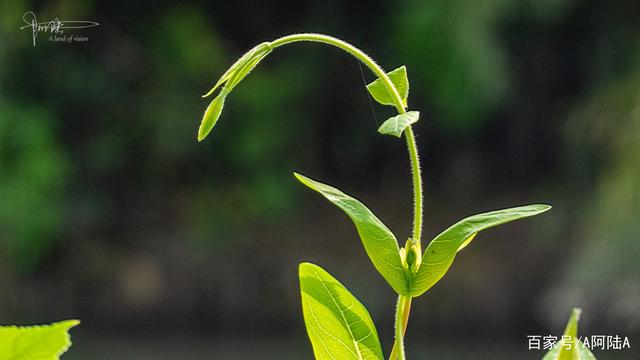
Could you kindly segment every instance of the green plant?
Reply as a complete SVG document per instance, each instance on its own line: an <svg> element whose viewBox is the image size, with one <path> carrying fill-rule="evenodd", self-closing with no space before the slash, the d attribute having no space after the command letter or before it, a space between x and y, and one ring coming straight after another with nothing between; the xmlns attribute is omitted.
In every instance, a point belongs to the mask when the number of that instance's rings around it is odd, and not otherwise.
<svg viewBox="0 0 640 360"><path fill-rule="evenodd" d="M564 334L559 343L544 356L542 360L596 360L595 356L592 353L578 338L578 324L581 312L580 308L574 308L571 314L565 329Z"/></svg>
<svg viewBox="0 0 640 360"><path fill-rule="evenodd" d="M354 223L366 251L374 266L398 295L395 319L395 342L388 359L405 360L405 354L403 338L407 327L412 299L425 293L445 275L458 252L469 244L481 230L519 219L539 214L551 208L547 205L529 205L478 214L459 221L438 235L422 250L421 234L423 215L422 183L418 152L412 127L419 119L419 111L407 111L409 88L407 72L404 66L387 73L362 51L350 44L334 37L320 34L303 33L282 37L270 42L263 42L246 53L229 68L204 97L209 96L221 89L205 111L198 133L198 140L202 141L210 132L218 120L223 109L226 99L236 86L268 55L276 48L296 42L316 42L338 47L364 63L378 78L367 86L367 90L378 103L395 107L398 113L384 122L378 130L382 134L400 137L404 134L410 156L414 199L413 232L401 248L394 234L361 202L333 187L295 173L295 177L305 185L319 193L346 213ZM383 359L383 354L374 323L365 307L336 279L317 265L302 262L299 272L303 312L307 330L316 359Z"/></svg>
<svg viewBox="0 0 640 360"><path fill-rule="evenodd" d="M58 360L60 355L67 351L71 345L71 341L68 332L71 328L77 326L80 322L76 320L68 320L49 325L37 326L26 326L22 327L14 326L0 326L0 360Z"/></svg>

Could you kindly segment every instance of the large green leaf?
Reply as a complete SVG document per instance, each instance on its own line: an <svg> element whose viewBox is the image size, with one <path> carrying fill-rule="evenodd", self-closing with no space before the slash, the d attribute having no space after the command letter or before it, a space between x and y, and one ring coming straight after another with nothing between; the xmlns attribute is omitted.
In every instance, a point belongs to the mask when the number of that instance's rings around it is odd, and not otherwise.
<svg viewBox="0 0 640 360"><path fill-rule="evenodd" d="M398 92L405 106L407 102L407 98L409 93L409 83L405 66L401 66L387 74ZM395 104L392 96L387 89L381 79L376 79L376 80L367 85L367 89L374 99L381 104L394 106Z"/></svg>
<svg viewBox="0 0 640 360"><path fill-rule="evenodd" d="M313 180L294 172L297 179L310 188L318 192L345 212L351 219L355 225L367 253L376 268L396 292L403 295L408 295L407 281L399 253L398 243L392 232L365 206L359 201L347 195L333 187Z"/></svg>
<svg viewBox="0 0 640 360"><path fill-rule="evenodd" d="M563 338L543 357L543 360L597 360L593 354L578 338L578 324L581 312L580 308L574 308L566 327Z"/></svg>
<svg viewBox="0 0 640 360"><path fill-rule="evenodd" d="M419 111L410 111L405 113L397 115L388 119L379 127L378 132L382 134L393 135L391 136L400 137L405 129L409 126L415 123L419 120Z"/></svg>
<svg viewBox="0 0 640 360"><path fill-rule="evenodd" d="M37 326L4 326L0 327L0 360L57 360L71 345L70 337L67 331L81 322L74 320L68 320L49 325Z"/></svg>
<svg viewBox="0 0 640 360"><path fill-rule="evenodd" d="M346 360L383 359L383 355L375 326L366 308L337 280L319 266L308 263L302 263L299 268L299 276L303 311L307 332L313 347L315 358L319 360Z"/></svg>
<svg viewBox="0 0 640 360"><path fill-rule="evenodd" d="M446 273L454 260L456 253L467 245L479 231L498 225L523 218L533 216L549 210L551 206L536 204L483 213L466 218L453 225L440 234L429 243L423 255L422 263L417 273L413 276L410 288L410 295L416 297L422 294L438 282Z"/></svg>

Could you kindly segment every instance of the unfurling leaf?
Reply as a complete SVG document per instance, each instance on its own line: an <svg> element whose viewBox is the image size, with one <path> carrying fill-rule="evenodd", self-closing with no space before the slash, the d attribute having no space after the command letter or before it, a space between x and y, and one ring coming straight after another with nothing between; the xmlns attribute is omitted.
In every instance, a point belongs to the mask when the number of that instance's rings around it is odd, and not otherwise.
<svg viewBox="0 0 640 360"><path fill-rule="evenodd" d="M270 43L264 42L253 48L233 64L222 76L210 91L202 97L206 97L214 93L217 88L224 84L224 86L216 98L210 103L205 112L198 132L198 141L202 141L210 132L220 117L226 98L231 92L251 71L254 67L272 51Z"/></svg>
<svg viewBox="0 0 640 360"><path fill-rule="evenodd" d="M250 59L236 71L234 75L229 79L225 87L229 92L247 76L258 64L261 61L271 52L271 48L267 47L256 52L251 59Z"/></svg>
<svg viewBox="0 0 640 360"><path fill-rule="evenodd" d="M221 114L227 94L224 89L209 105L205 111L198 132L198 141L202 141L211 131L214 126L217 122Z"/></svg>
<svg viewBox="0 0 640 360"><path fill-rule="evenodd" d="M303 313L307 332L311 342L316 360L360 360L367 359L384 360L376 328L366 308L337 280L319 266L309 263L301 263L299 269L299 274Z"/></svg>
<svg viewBox="0 0 640 360"><path fill-rule="evenodd" d="M68 350L71 345L70 337L68 332L72 327L77 326L80 322L76 320L68 320L49 325L37 326L0 326L0 360L58 360L61 355Z"/></svg>
<svg viewBox="0 0 640 360"><path fill-rule="evenodd" d="M580 308L574 308L565 329L564 335L556 345L554 349L553 347L543 358L543 360L597 360L591 352L578 338L578 324L581 312Z"/></svg>
<svg viewBox="0 0 640 360"><path fill-rule="evenodd" d="M405 66L401 66L387 74L395 87L402 100L404 105L406 106L409 92L409 83ZM394 106L395 104L393 97L389 92L381 79L376 79L376 80L367 85L367 89L374 99L381 104Z"/></svg>
<svg viewBox="0 0 640 360"><path fill-rule="evenodd" d="M344 211L351 219L355 225L362 242L369 257L378 271L396 292L402 295L408 295L407 280L400 256L398 243L392 232L365 206L359 201L328 185L313 180L299 174L293 173L298 180L313 190L318 192L335 205Z"/></svg>
<svg viewBox="0 0 640 360"><path fill-rule="evenodd" d="M410 295L416 297L424 293L434 285L445 275L452 263L458 251L469 244L475 234L482 230L519 219L536 215L549 210L551 206L537 204L494 211L471 216L456 223L437 236L430 242L425 250L422 263L418 271L412 279L410 290Z"/></svg>
<svg viewBox="0 0 640 360"><path fill-rule="evenodd" d="M388 119L379 127L378 132L384 134L391 135L396 137L400 137L405 129L409 126L415 123L419 120L419 111L410 111L405 113L397 115Z"/></svg>
<svg viewBox="0 0 640 360"><path fill-rule="evenodd" d="M220 78L216 83L211 90L201 97L207 97L214 93L216 89L222 85L234 76L238 70L242 68L251 60L255 57L260 55L266 52L268 54L271 50L270 46L268 42L264 42L251 49L237 60Z"/></svg>

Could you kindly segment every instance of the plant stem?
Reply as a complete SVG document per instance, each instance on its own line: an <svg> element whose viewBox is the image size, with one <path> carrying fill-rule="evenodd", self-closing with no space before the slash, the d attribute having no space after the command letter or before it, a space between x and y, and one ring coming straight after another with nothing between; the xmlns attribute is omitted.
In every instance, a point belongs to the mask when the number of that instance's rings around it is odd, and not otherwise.
<svg viewBox="0 0 640 360"><path fill-rule="evenodd" d="M298 42L315 42L327 44L341 49L355 57L363 63L380 79L392 98L396 109L399 114L404 114L406 110L404 102L396 88L384 70L371 58L365 53L356 47L344 41L331 36L313 33L302 33L285 36L277 39L269 43L272 49L288 44ZM408 126L404 131L410 158L413 187L414 202L412 242L417 245L418 251L422 251L420 246L423 211L422 182L418 151L412 126ZM398 299L398 304L396 309L395 332L395 340L393 349L390 356L390 360L405 360L404 345L403 339L407 328L412 297L400 295Z"/></svg>
<svg viewBox="0 0 640 360"><path fill-rule="evenodd" d="M411 297L404 297L403 311L402 322L402 335L406 334L410 312L411 307L412 299ZM400 346L397 341L395 341L392 350L389 357L389 360L398 360L398 353ZM398 307L396 310L396 334L397 332L397 322L399 314L398 313ZM402 350L404 347L402 345Z"/></svg>
<svg viewBox="0 0 640 360"><path fill-rule="evenodd" d="M271 48L276 48L288 44L296 42L317 42L327 44L341 49L355 57L367 66L382 82L387 90L391 95L398 113L402 114L406 112L405 106L399 93L384 70L371 58L365 53L356 47L344 41L331 36L313 33L301 33L286 36L276 39L270 43ZM405 136L410 156L413 186L414 204L414 212L412 241L420 246L423 210L422 183L418 152L414 134L411 125L405 129Z"/></svg>
<svg viewBox="0 0 640 360"><path fill-rule="evenodd" d="M390 356L390 360L405 360L404 343L403 339L406 328L406 321L408 318L410 307L411 301L411 297L399 295L396 309L395 322L395 339L394 346L392 352Z"/></svg>
<svg viewBox="0 0 640 360"><path fill-rule="evenodd" d="M409 153L410 154L411 168L413 180L414 204L414 212L413 233L412 242L418 246L418 250L421 251L421 236L423 212L422 178L418 152L412 127L408 126L405 130L405 136Z"/></svg>

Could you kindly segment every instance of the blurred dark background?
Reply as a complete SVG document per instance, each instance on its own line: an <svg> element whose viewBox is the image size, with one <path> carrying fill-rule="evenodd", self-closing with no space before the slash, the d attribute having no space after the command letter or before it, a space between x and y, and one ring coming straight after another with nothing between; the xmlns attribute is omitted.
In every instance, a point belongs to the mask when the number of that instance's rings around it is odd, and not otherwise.
<svg viewBox="0 0 640 360"><path fill-rule="evenodd" d="M388 353L392 339L394 294L370 264L351 223L337 209L295 181L294 170L335 185L362 200L404 241L410 232L411 204L409 167L404 141L377 134L376 128L394 109L371 104L363 85L374 78L350 56L318 44L299 44L276 50L231 94L220 122L205 143L196 142L197 126L208 101L199 98L232 62L256 43L294 32L311 31L337 35L365 50L388 70L406 64L411 84L410 109L420 109L423 118L415 127L425 174L425 242L460 218L482 211L535 202L551 203L555 209L541 216L485 232L459 256L445 279L414 304L407 340L409 359L540 359L543 353L527 350L527 334L560 334L572 306L583 307L582 335L630 335L632 350L595 354L603 359L638 359L640 318L640 1L506 0L254 2L236 1L0 1L0 324L44 323L67 318L80 318L84 324L73 331L75 346L64 359L311 359L298 296L297 263L307 260L319 263L347 285L370 309ZM101 26L77 31L90 41L70 44L47 42L48 34L39 34L34 48L29 30L19 30L24 12L33 10L40 20L94 20Z"/></svg>

